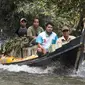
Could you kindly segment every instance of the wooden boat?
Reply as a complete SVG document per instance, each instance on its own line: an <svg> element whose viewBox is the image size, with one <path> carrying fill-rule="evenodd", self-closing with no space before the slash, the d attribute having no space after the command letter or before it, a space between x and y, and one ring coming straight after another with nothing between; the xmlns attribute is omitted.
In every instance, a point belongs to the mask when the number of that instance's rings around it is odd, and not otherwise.
<svg viewBox="0 0 85 85"><path fill-rule="evenodd" d="M61 48L57 49L53 52L45 55L43 57L39 57L35 55L30 56L23 58L17 58L10 56L12 57L1 57L0 59L0 63L8 65L11 64L19 64L20 65L25 64L31 66L46 66L52 63L53 62L60 61L60 63L68 67L75 67L75 65L77 69L78 66L76 64L80 63L79 62L78 60L80 60L76 57L78 57L79 49L80 48L82 44L80 43L80 39L81 37L80 36L78 37L67 44L62 46Z"/></svg>

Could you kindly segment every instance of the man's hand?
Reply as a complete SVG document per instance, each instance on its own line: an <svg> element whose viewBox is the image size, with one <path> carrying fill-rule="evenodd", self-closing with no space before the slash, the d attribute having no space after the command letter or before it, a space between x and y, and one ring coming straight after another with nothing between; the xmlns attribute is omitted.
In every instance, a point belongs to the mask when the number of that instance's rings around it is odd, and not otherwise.
<svg viewBox="0 0 85 85"><path fill-rule="evenodd" d="M39 50L37 51L43 52L41 53L45 54L48 52L41 46L43 45L38 44L38 45Z"/></svg>

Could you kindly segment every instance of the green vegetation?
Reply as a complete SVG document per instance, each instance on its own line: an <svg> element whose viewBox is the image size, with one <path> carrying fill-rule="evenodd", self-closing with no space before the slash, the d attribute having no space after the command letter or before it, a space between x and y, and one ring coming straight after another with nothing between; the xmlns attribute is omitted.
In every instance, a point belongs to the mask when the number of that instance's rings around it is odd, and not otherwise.
<svg viewBox="0 0 85 85"><path fill-rule="evenodd" d="M71 27L74 32L74 35L76 30L76 35L79 35L80 31L81 33L82 25L82 18L84 17L85 11L85 0L74 0L76 1L72 0L11 0L13 1L9 0L0 0L0 18L1 16L0 23L0 27L1 27L0 29L3 29L3 32L4 36L13 36L15 35L15 31L19 28L19 21L21 17L26 17L28 21L28 25L29 27L32 23L32 19L36 16L38 16L40 19L40 25L44 27L45 23L48 21L53 21L55 26L55 32L60 35L60 30L63 25L67 25Z"/></svg>
<svg viewBox="0 0 85 85"><path fill-rule="evenodd" d="M55 32L60 35L60 30L63 25L67 25L72 28L74 35L79 35L80 31L81 33L82 27L82 18L84 17L85 11L85 0L74 0L76 1L72 0L11 0L13 1L9 0L0 0L0 18L1 16L0 23L0 27L1 27L0 29L3 29L3 35L6 36L11 36L11 37L15 35L15 31L19 28L19 21L21 17L26 17L28 21L28 25L26 26L30 26L32 23L32 19L36 16L38 16L40 19L40 25L44 27L45 23L48 21L53 21L55 26Z"/></svg>
<svg viewBox="0 0 85 85"><path fill-rule="evenodd" d="M12 38L17 35L15 33L16 31L19 27L19 22L20 18L25 17L28 21L27 26L28 28L31 24L32 26L32 21L35 16L38 16L40 19L40 24L43 28L44 27L46 22L51 21L54 23L54 29L55 27L54 31L58 34L59 37L61 34L61 29L63 25L68 25L71 29L73 34L77 36L80 35L83 27L82 22L82 20L85 16L85 0L0 0L0 29L1 31L0 36L1 38L5 37L9 36L8 37ZM20 44L21 45L19 42L19 40L16 40L14 37L14 41L10 40L10 42L9 42L4 46L7 48L6 51L10 51L13 46L15 49L15 46L19 47L21 46L17 46ZM15 42L18 41L17 43ZM12 42L12 46L11 44ZM9 50L8 48L9 46Z"/></svg>
<svg viewBox="0 0 85 85"><path fill-rule="evenodd" d="M9 54L12 53L12 55L14 55L17 56L18 54L20 54L20 50L21 50L21 48L25 47L26 45L29 45L29 39L27 37L18 38L18 37L16 37L12 39L8 39L4 44L3 43L1 47L0 53L3 53L7 55ZM15 52L13 52L14 50ZM12 52L13 52L13 53Z"/></svg>

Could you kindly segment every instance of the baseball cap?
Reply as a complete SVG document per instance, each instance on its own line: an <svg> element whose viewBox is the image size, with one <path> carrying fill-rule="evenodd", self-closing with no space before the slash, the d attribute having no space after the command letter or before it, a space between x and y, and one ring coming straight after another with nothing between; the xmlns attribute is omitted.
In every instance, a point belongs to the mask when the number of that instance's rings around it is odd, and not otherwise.
<svg viewBox="0 0 85 85"><path fill-rule="evenodd" d="M68 30L69 32L69 28L66 26L65 25L62 29L62 31Z"/></svg>
<svg viewBox="0 0 85 85"><path fill-rule="evenodd" d="M20 21L21 23L23 21L27 22L26 18L21 18Z"/></svg>

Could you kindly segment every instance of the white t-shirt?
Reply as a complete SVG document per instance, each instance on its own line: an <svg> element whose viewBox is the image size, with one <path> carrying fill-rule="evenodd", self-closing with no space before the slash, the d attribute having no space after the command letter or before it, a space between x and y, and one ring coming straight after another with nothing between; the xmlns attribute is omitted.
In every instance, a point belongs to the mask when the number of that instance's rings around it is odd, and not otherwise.
<svg viewBox="0 0 85 85"><path fill-rule="evenodd" d="M50 35L47 34L45 30L44 32L40 33L36 39L36 42L41 44L47 51L52 44L56 44L56 42L58 38L56 34L57 33L52 32L52 34Z"/></svg>

